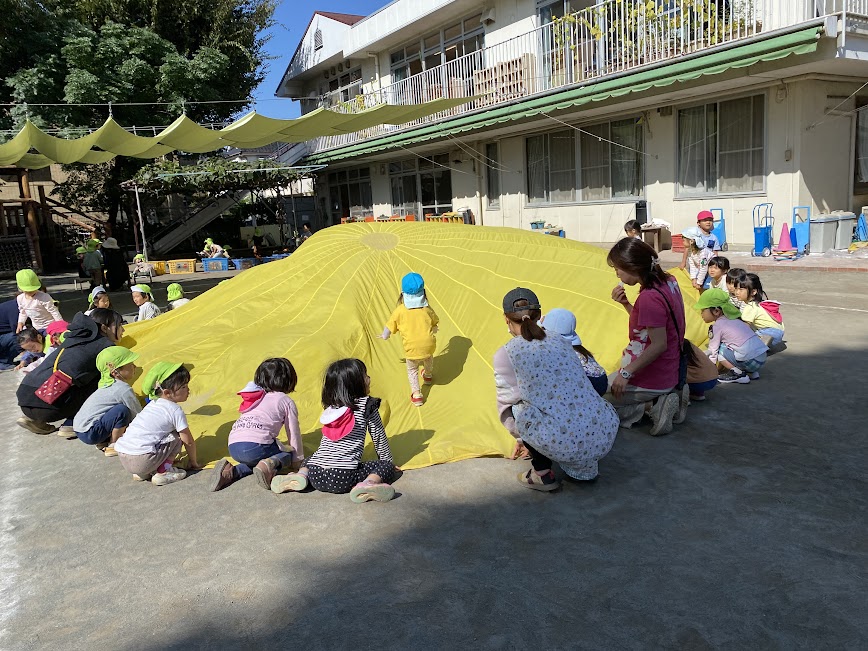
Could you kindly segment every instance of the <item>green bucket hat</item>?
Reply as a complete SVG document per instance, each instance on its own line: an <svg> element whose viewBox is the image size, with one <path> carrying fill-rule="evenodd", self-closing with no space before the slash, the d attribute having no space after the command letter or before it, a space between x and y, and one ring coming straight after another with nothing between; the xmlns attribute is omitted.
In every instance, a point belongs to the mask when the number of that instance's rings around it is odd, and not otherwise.
<svg viewBox="0 0 868 651"><path fill-rule="evenodd" d="M76 247L75 252L77 254L83 254L87 252L87 249L83 246L80 246Z"/></svg>
<svg viewBox="0 0 868 651"><path fill-rule="evenodd" d="M21 269L16 274L16 282L19 289L24 292L38 291L42 284L36 273L31 269Z"/></svg>
<svg viewBox="0 0 868 651"><path fill-rule="evenodd" d="M157 398L156 389L160 384L164 380L181 367L184 364L172 362L158 362L146 373L142 382L142 389L152 400Z"/></svg>
<svg viewBox="0 0 868 651"><path fill-rule="evenodd" d="M101 242L95 239L91 239L86 242L85 248L87 252L92 252L97 250Z"/></svg>
<svg viewBox="0 0 868 651"><path fill-rule="evenodd" d="M204 242L205 245L208 246L212 245L214 243L212 238L208 237L210 238L206 238Z"/></svg>
<svg viewBox="0 0 868 651"><path fill-rule="evenodd" d="M133 285L130 289L131 292L136 292L147 295L153 297L152 291L149 285L141 283L143 284L139 284Z"/></svg>
<svg viewBox="0 0 868 651"><path fill-rule="evenodd" d="M142 254L136 254L134 257L133 261L136 262L143 261L145 260L145 256Z"/></svg>
<svg viewBox="0 0 868 651"><path fill-rule="evenodd" d="M702 293L694 308L700 311L706 308L719 308L723 311L724 315L731 319L740 319L740 311L730 301L730 297L727 291L719 289L710 289Z"/></svg>
<svg viewBox="0 0 868 651"><path fill-rule="evenodd" d="M96 359L96 366L101 374L101 378L98 385L102 389L110 386L116 381L110 374L115 370L138 359L139 354L121 346L110 346L99 353Z"/></svg>
<svg viewBox="0 0 868 651"><path fill-rule="evenodd" d="M182 286L178 283L173 283L167 286L167 297L169 301L174 301L183 298L184 292Z"/></svg>

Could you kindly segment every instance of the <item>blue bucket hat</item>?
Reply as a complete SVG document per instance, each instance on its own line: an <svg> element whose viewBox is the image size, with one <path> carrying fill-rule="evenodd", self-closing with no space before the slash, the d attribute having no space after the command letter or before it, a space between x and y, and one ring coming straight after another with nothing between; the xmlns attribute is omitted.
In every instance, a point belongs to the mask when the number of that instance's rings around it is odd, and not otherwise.
<svg viewBox="0 0 868 651"><path fill-rule="evenodd" d="M555 333L561 336L573 346L578 346L582 343L580 338L576 331L576 318L573 313L565 309L556 308L549 311L543 318L541 324L548 332Z"/></svg>

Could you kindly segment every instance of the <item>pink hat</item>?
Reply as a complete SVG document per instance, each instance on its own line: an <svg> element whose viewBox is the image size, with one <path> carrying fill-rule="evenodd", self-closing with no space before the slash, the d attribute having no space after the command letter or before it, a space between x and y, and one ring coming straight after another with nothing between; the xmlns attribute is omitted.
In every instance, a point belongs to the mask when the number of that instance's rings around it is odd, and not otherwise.
<svg viewBox="0 0 868 651"><path fill-rule="evenodd" d="M68 322L62 320L52 321L45 329L47 335L55 335L60 334L68 330Z"/></svg>
<svg viewBox="0 0 868 651"><path fill-rule="evenodd" d="M702 221L709 220L714 220L714 216L712 212L708 210L704 210L699 212L697 216L697 223Z"/></svg>

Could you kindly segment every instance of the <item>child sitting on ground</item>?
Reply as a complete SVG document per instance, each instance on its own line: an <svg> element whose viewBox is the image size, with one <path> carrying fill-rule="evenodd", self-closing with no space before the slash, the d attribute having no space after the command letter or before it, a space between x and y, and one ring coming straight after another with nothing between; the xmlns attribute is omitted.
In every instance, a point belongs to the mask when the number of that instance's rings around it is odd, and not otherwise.
<svg viewBox="0 0 868 651"><path fill-rule="evenodd" d="M174 310L190 302L190 299L184 298L184 291L182 287L179 283L173 283L167 286L167 296L169 303L169 310Z"/></svg>
<svg viewBox="0 0 868 651"><path fill-rule="evenodd" d="M641 223L637 220L630 220L625 223L624 228L625 234L626 236L642 240L641 229Z"/></svg>
<svg viewBox="0 0 868 651"><path fill-rule="evenodd" d="M199 469L195 441L191 433L183 410L178 404L187 400L189 393L190 372L181 364L172 362L159 362L152 367L143 380L142 389L148 394L150 401L128 426L126 432L114 445L122 466L138 481L150 480L156 486L163 486L183 479L187 475L184 470L173 466L173 462L180 452L182 443L187 452L189 469Z"/></svg>
<svg viewBox="0 0 868 651"><path fill-rule="evenodd" d="M252 473L261 487L268 490L274 477L279 471L304 458L297 408L293 400L286 395L296 389L297 373L287 358L271 358L261 362L254 375L254 380L238 393L243 398L239 410L242 414L232 427L229 437L229 453L239 464L233 467L226 458L218 461L214 467L210 489L217 491ZM282 427L286 430L289 447L284 447L277 439Z"/></svg>
<svg viewBox="0 0 868 651"><path fill-rule="evenodd" d="M74 418L73 427L77 437L83 442L101 449L106 457L118 456L113 445L122 436L130 422L143 410L131 386L137 369L134 363L140 355L120 346L112 346L101 350L96 359L96 367L101 375L97 390L88 397Z"/></svg>
<svg viewBox="0 0 868 651"><path fill-rule="evenodd" d="M145 284L136 284L131 287L132 298L134 303L140 308L136 320L137 322L152 319L161 314L160 310L153 301L152 291L149 285Z"/></svg>
<svg viewBox="0 0 868 651"><path fill-rule="evenodd" d="M423 279L418 273L409 273L402 278L402 291L398 299L398 305L391 315L380 338L388 340L391 334L400 332L403 341L408 377L411 389L411 404L418 407L425 403L419 382L419 372L421 367L424 384L433 384L433 354L436 348L436 335L439 318L428 303Z"/></svg>
<svg viewBox="0 0 868 651"><path fill-rule="evenodd" d="M727 369L717 378L720 383L737 383L746 384L759 377L758 371L766 361L768 348L750 327L741 320L738 309L731 304L728 294L722 290L714 289L703 292L695 306L706 323L712 324L709 340L708 355L709 359Z"/></svg>
<svg viewBox="0 0 868 651"><path fill-rule="evenodd" d="M84 314L88 316L92 313L94 309L100 308L105 309L111 309L111 301L104 287L99 285L92 289L88 297L89 308Z"/></svg>
<svg viewBox="0 0 868 651"><path fill-rule="evenodd" d="M582 363L583 369L595 390L601 397L608 391L608 378L606 372L594 358L591 352L584 347L580 338L576 331L576 317L572 312L558 307L549 311L539 323L546 331L561 335L574 349Z"/></svg>
<svg viewBox="0 0 868 651"><path fill-rule="evenodd" d="M31 269L21 269L16 274L16 281L18 288L21 292L16 298L19 310L19 314L16 333L20 333L29 318L33 327L37 330L42 331L53 321L61 321L62 317L50 295L41 290L42 284L35 272Z"/></svg>
<svg viewBox="0 0 868 651"><path fill-rule="evenodd" d="M320 419L322 425L323 437L318 450L307 460L298 473L274 477L271 487L274 493L303 490L309 482L316 490L339 494L349 493L352 502L387 501L394 497L394 489L391 485L399 469L394 465L388 440L379 412L380 399L369 396L370 381L365 364L359 359L343 359L332 363L326 371L321 401L325 409ZM369 432L379 460L361 462L367 432Z"/></svg>
<svg viewBox="0 0 868 651"><path fill-rule="evenodd" d="M729 260L725 257L721 256L714 256L708 260L707 269L707 274L706 279L703 285L704 289L719 289L727 291L726 281L728 272L730 268Z"/></svg>
<svg viewBox="0 0 868 651"><path fill-rule="evenodd" d="M782 345L785 330L780 309L780 303L768 300L758 276L752 273L747 273L734 279L733 284L733 304L739 309L742 321L749 325L772 351Z"/></svg>
<svg viewBox="0 0 868 651"><path fill-rule="evenodd" d="M132 272L133 276L139 274L152 276L154 271L154 266L146 261L144 254L135 254L133 261L134 264Z"/></svg>

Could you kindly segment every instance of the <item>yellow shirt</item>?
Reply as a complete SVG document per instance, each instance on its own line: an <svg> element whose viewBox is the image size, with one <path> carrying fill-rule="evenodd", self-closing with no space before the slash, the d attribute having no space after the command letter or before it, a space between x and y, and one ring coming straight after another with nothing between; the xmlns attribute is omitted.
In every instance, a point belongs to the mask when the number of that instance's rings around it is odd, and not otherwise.
<svg viewBox="0 0 868 651"><path fill-rule="evenodd" d="M760 330L766 328L775 328L784 331L784 327L783 323L779 323L772 318L764 308L757 303L753 302L743 304L745 305L740 308L741 314L741 320L749 324L755 330Z"/></svg>
<svg viewBox="0 0 868 651"><path fill-rule="evenodd" d="M434 354L436 344L434 329L440 321L434 311L429 307L409 309L402 303L393 312L386 325L389 331L394 334L398 332L401 334L406 358L413 360L424 359Z"/></svg>

